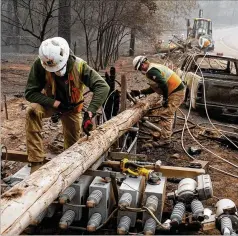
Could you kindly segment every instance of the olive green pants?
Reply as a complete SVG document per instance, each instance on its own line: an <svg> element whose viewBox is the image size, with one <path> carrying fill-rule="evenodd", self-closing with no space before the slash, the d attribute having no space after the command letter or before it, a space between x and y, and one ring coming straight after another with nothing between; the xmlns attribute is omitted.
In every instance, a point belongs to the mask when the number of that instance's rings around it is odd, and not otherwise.
<svg viewBox="0 0 238 236"><path fill-rule="evenodd" d="M27 109L26 114L26 139L28 158L29 162L42 162L45 158L44 150L43 145L43 138L41 133L42 131L42 119L51 117L58 110L51 108L47 108L47 109L40 105L35 103L31 103ZM81 132L82 118L81 113L70 112L62 115L61 119L63 127L64 145L64 149L68 148L72 145L79 140Z"/></svg>
<svg viewBox="0 0 238 236"><path fill-rule="evenodd" d="M183 91L178 91L176 92L171 94L168 98L168 107L166 108L162 107L162 108L155 109L150 111L148 115L152 117L154 116L158 116L160 118L158 122L154 122L158 124L158 126L162 129L161 131L160 138L163 139L170 139L172 134L172 130L173 126L175 113L176 111L183 102L185 97L185 90L181 90ZM157 119L152 118L152 121Z"/></svg>

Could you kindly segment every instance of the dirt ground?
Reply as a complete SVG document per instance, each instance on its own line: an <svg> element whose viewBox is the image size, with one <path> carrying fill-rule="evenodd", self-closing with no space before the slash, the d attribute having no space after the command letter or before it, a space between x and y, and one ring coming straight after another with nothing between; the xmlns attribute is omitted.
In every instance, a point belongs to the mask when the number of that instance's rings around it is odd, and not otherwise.
<svg viewBox="0 0 238 236"><path fill-rule="evenodd" d="M8 119L7 121L3 101L1 105L1 144L6 146L8 149L26 151L25 134L24 128L25 124L25 113L28 102L24 99L23 95L28 73L31 65L34 60L35 56L29 55L19 56L9 55L2 55L1 83L1 94L7 96ZM181 166L188 166L191 160L184 151L181 144L181 131L173 135L172 143L169 147L161 148L140 149L137 151L148 155L150 161L161 160L164 165ZM232 199L238 206L238 179L233 177L228 176L218 172L210 168L208 172L211 176L215 198L205 201L206 205L213 208L218 199L227 198ZM115 64L117 75L117 80L120 81L120 76L125 73L127 80L127 85L129 89L141 89L147 87L146 81L143 75L133 70L132 63L132 58L124 57L118 60ZM62 129L61 124L52 124L50 119L46 119L43 124L44 132L43 130L45 149L47 155L55 155L62 150ZM199 136L198 137L199 142L208 149L226 160L238 165L238 151L223 143ZM203 149L199 155L194 156L195 159L207 161L214 167L218 168L238 176L238 169L226 163L212 154ZM22 164L11 162L6 163L2 162L2 167L6 176L12 174L22 167ZM183 140L186 151L191 147L200 147L191 137L187 131L185 131ZM208 122L206 117L192 110L189 120L195 123ZM180 119L183 115L178 111L178 117L174 131L183 128L184 120ZM229 131L237 133L238 128L238 124L232 124L234 128L229 128ZM231 122L212 119L213 122L227 124L231 125ZM175 185L168 182L167 191L173 190ZM153 61L165 62L154 54ZM207 234L218 234L218 231L208 231ZM144 140L139 143L140 148L147 141ZM187 109L182 106L181 108L184 113L187 113ZM178 154L177 157L172 157L174 154ZM179 58L175 62L179 64Z"/></svg>

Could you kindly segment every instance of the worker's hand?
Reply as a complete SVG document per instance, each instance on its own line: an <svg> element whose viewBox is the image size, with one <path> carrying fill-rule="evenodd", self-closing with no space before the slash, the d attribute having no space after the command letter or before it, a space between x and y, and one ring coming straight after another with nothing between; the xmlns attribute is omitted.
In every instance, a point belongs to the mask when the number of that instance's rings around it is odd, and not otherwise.
<svg viewBox="0 0 238 236"><path fill-rule="evenodd" d="M58 107L58 111L59 109L62 113L72 111L74 108L74 106L70 104L68 105L66 105L61 102L60 103Z"/></svg>
<svg viewBox="0 0 238 236"><path fill-rule="evenodd" d="M133 97L140 96L141 95L141 91L139 90L131 90L130 95Z"/></svg>
<svg viewBox="0 0 238 236"><path fill-rule="evenodd" d="M88 111L84 113L83 122L83 130L87 136L90 136L90 133L88 132L92 131L93 127L92 119L93 115L93 113L89 111Z"/></svg>
<svg viewBox="0 0 238 236"><path fill-rule="evenodd" d="M164 108L168 108L168 100L166 99L162 101L162 105Z"/></svg>

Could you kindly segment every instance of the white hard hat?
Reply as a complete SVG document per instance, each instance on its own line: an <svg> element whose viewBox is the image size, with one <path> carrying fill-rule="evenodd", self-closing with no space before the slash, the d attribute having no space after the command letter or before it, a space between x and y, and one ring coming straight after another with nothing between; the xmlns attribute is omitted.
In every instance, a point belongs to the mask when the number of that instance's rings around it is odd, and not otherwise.
<svg viewBox="0 0 238 236"><path fill-rule="evenodd" d="M135 57L133 61L133 65L135 70L138 70L143 62L147 61L147 57L145 56L139 56Z"/></svg>
<svg viewBox="0 0 238 236"><path fill-rule="evenodd" d="M51 72L55 72L61 70L66 64L69 57L70 50L69 46L67 42L64 38L59 37L55 37L53 38L47 39L42 42L39 49L39 57L41 61L42 66L48 71Z"/></svg>

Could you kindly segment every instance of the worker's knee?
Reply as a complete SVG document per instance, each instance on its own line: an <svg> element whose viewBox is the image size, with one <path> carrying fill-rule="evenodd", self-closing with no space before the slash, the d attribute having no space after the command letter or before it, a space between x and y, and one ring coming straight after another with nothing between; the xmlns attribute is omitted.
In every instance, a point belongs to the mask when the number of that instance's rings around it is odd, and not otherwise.
<svg viewBox="0 0 238 236"><path fill-rule="evenodd" d="M30 104L27 109L26 112L26 127L25 125L26 131L27 133L32 132L41 132L42 128L42 118L44 117L44 113L43 108L41 105L37 104Z"/></svg>
<svg viewBox="0 0 238 236"><path fill-rule="evenodd" d="M27 107L26 112L26 118L34 119L38 117L42 117L42 116L44 113L44 109L40 104L34 103L32 103Z"/></svg>

